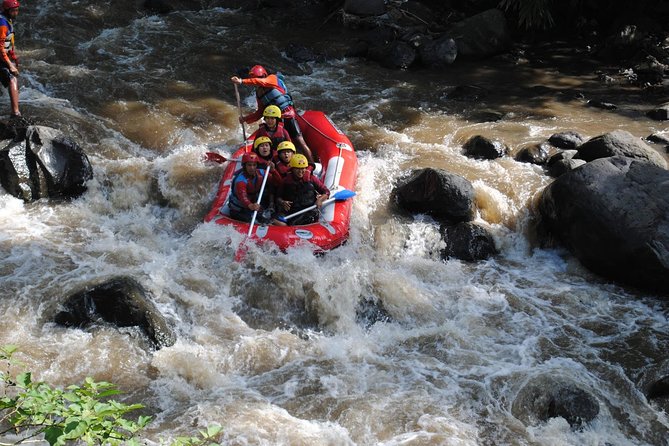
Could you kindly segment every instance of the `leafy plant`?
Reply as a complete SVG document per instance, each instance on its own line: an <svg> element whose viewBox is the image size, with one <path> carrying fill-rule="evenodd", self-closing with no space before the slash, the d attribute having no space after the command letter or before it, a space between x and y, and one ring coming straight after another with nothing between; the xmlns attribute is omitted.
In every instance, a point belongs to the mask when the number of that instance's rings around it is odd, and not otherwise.
<svg viewBox="0 0 669 446"><path fill-rule="evenodd" d="M144 407L140 404L125 404L108 398L120 394L113 384L106 382L97 382L87 377L81 386L72 385L62 389L55 388L44 382L33 382L31 372L22 372L14 376L9 371L14 366L23 366L12 357L17 349L15 345L0 346L0 364L4 363L6 371L0 370L0 435L13 431L22 438L13 444L21 443L31 438L42 436L51 446L60 446L70 443L84 442L88 445L102 444L113 446L122 445L139 446L137 435L152 419L147 416L139 416L136 421L126 418L128 413ZM222 429L220 425L212 425L198 432L198 436L178 437L167 444L171 446L213 446ZM8 443L0 443L0 446L8 446Z"/></svg>
<svg viewBox="0 0 669 446"><path fill-rule="evenodd" d="M519 25L527 29L536 28L549 28L554 25L554 21L550 11L551 0L500 0L499 7L505 10L517 12Z"/></svg>
<svg viewBox="0 0 669 446"><path fill-rule="evenodd" d="M136 421L124 418L129 412L142 408L141 404L124 404L107 398L120 393L110 382L95 382L92 378L86 378L81 386L71 385L64 389L55 388L43 382L33 382L31 372L23 372L13 376L8 372L0 372L0 383L4 389L0 401L0 423L11 426L0 434L12 431L25 436L21 441L43 434L46 441L51 445L63 445L70 441L82 441L89 445L98 444L121 445L133 438L137 432L149 423L151 417L139 416ZM0 360L5 362L8 370L11 366L20 364L11 357L16 350L16 346L5 346L0 349Z"/></svg>

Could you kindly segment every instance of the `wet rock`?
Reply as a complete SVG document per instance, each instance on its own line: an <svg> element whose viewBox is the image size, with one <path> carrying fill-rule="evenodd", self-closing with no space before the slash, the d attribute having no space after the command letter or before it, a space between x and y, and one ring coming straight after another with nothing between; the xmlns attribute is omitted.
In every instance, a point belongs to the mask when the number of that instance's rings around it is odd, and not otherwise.
<svg viewBox="0 0 669 446"><path fill-rule="evenodd" d="M638 385L641 390L649 401L652 401L666 411L669 410L669 361L665 360L659 364L654 364L650 366L642 372Z"/></svg>
<svg viewBox="0 0 669 446"><path fill-rule="evenodd" d="M344 11L347 13L363 17L368 16L377 16L385 13L386 9L384 0L346 0L344 3Z"/></svg>
<svg viewBox="0 0 669 446"><path fill-rule="evenodd" d="M63 310L56 314L54 320L57 324L69 327L86 328L100 321L106 322L119 327L138 327L147 337L156 349L173 345L176 341L176 336L152 301L152 296L144 287L131 277L119 276L99 284L88 286L84 289L68 297L62 305Z"/></svg>
<svg viewBox="0 0 669 446"><path fill-rule="evenodd" d="M500 141L494 141L480 135L476 135L468 140L463 146L463 154L469 157L477 159L494 159L502 157L509 153L509 148Z"/></svg>
<svg viewBox="0 0 669 446"><path fill-rule="evenodd" d="M395 188L392 194L395 201L400 208L411 213L427 214L445 223L455 223L472 220L474 216L474 189L470 182L462 177L439 169L426 168L412 172L411 176Z"/></svg>
<svg viewBox="0 0 669 446"><path fill-rule="evenodd" d="M654 133L646 137L645 139L650 142L658 144L667 145L669 146L669 136L662 134L658 133Z"/></svg>
<svg viewBox="0 0 669 446"><path fill-rule="evenodd" d="M549 137L548 142L555 147L558 148L570 150L571 149L575 149L585 141L585 138L581 136L578 132L572 131L568 131L566 132L561 132L553 134Z"/></svg>
<svg viewBox="0 0 669 446"><path fill-rule="evenodd" d="M93 177L92 168L87 156L76 143L56 129L40 126L30 126L26 129L25 140L18 142L7 142L4 148L0 152L0 184L11 194L26 201L31 201L43 198L65 199L79 197L86 189L85 182Z"/></svg>
<svg viewBox="0 0 669 446"><path fill-rule="evenodd" d="M424 42L422 44L419 48L419 53L420 59L424 65L431 67L442 67L450 64L454 62L457 56L457 46L455 42L451 37L444 35L437 39Z"/></svg>
<svg viewBox="0 0 669 446"><path fill-rule="evenodd" d="M654 291L669 293L669 171L653 164L626 157L611 157L592 161L559 177L542 191L538 208L544 228L571 251L588 269L609 279Z"/></svg>
<svg viewBox="0 0 669 446"><path fill-rule="evenodd" d="M299 44L293 43L289 43L285 51L286 56L292 60L297 63L312 62L324 62L326 59L325 55L316 52L311 49Z"/></svg>
<svg viewBox="0 0 669 446"><path fill-rule="evenodd" d="M152 13L161 14L168 14L174 11L174 9L167 0L145 0L143 6L146 10Z"/></svg>
<svg viewBox="0 0 669 446"><path fill-rule="evenodd" d="M538 165L542 165L546 163L548 159L549 153L548 149L545 144L533 144L526 146L522 147L515 155L514 159L519 162L529 163Z"/></svg>
<svg viewBox="0 0 669 446"><path fill-rule="evenodd" d="M507 22L504 13L498 9L490 9L481 13L468 18L456 24L446 32L456 41L459 56L467 58L481 58L488 57L503 52L510 46L511 40Z"/></svg>
<svg viewBox="0 0 669 446"><path fill-rule="evenodd" d="M614 110L618 108L615 104L598 100L588 100L587 105L591 107L604 109L607 110Z"/></svg>
<svg viewBox="0 0 669 446"><path fill-rule="evenodd" d="M417 59L417 54L415 49L410 45L401 41L394 41L386 45L379 47L371 47L368 51L368 57L385 67L390 68L396 68L405 69L411 66Z"/></svg>
<svg viewBox="0 0 669 446"><path fill-rule="evenodd" d="M669 103L666 103L655 109L651 110L647 113L647 116L655 120L661 121L665 120L669 120Z"/></svg>
<svg viewBox="0 0 669 446"><path fill-rule="evenodd" d="M461 86L457 86L451 90L446 93L445 96L447 99L461 101L467 101L472 102L477 101L485 97L489 94L489 90L479 86L473 85L463 85Z"/></svg>
<svg viewBox="0 0 669 446"><path fill-rule="evenodd" d="M580 428L585 423L592 421L599 413L599 402L591 394L566 378L556 378L543 375L532 379L521 389L512 404L512 414L529 426L544 422L552 418L561 417L567 421L572 428Z"/></svg>
<svg viewBox="0 0 669 446"><path fill-rule="evenodd" d="M456 225L450 226L443 226L439 229L446 244L446 248L441 253L442 259L447 259L452 257L471 262L487 259L497 253L492 235L483 227L474 223L468 222L461 222Z"/></svg>
<svg viewBox="0 0 669 446"><path fill-rule="evenodd" d="M356 322L363 327L368 328L379 322L384 323L392 322L392 318L385 308L383 304L379 299L371 297L365 297L360 300L357 308L356 309Z"/></svg>
<svg viewBox="0 0 669 446"><path fill-rule="evenodd" d="M496 122L503 119L506 116L505 113L492 110L480 110L472 112L467 119L471 121L480 122Z"/></svg>
<svg viewBox="0 0 669 446"><path fill-rule="evenodd" d="M628 132L623 130L615 130L615 131L595 137L582 144L578 149L578 153L574 158L589 161L601 158L615 156L623 156L637 159L652 163L663 168L667 168L667 164L663 157L640 139Z"/></svg>

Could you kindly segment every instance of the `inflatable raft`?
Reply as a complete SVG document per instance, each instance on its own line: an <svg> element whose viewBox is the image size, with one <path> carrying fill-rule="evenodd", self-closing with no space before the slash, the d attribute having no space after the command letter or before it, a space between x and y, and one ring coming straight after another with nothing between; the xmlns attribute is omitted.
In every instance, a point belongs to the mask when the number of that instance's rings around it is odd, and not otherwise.
<svg viewBox="0 0 669 446"><path fill-rule="evenodd" d="M331 197L338 192L353 191L357 174L357 156L349 138L321 111L305 111L297 117L304 138L313 153L320 161L320 166L314 171L330 190ZM320 221L307 225L285 226L263 225L255 224L251 234L251 239L259 243L272 242L282 250L301 244L310 244L315 251L328 251L344 243L348 239L352 202L352 198L325 204L321 210ZM248 234L250 224L229 218L228 200L231 190L231 182L235 172L241 168L241 158L244 153L252 151L253 134L233 153L233 158L225 168L215 199L209 212L205 218L205 222L213 222L217 224L231 226L241 233Z"/></svg>

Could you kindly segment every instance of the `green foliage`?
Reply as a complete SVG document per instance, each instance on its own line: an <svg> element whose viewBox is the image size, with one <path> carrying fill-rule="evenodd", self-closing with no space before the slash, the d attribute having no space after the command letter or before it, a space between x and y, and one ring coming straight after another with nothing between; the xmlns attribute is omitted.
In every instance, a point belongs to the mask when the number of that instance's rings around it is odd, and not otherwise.
<svg viewBox="0 0 669 446"><path fill-rule="evenodd" d="M538 28L549 28L554 25L554 21L550 11L551 0L501 0L499 4L500 8L509 11L517 12L518 16L519 25L527 29Z"/></svg>
<svg viewBox="0 0 669 446"><path fill-rule="evenodd" d="M87 377L81 386L71 385L64 389L55 388L43 382L33 382L31 372L22 372L13 377L8 371L0 373L0 382L4 391L0 398L0 422L12 426L0 434L11 431L26 436L23 440L43 434L46 441L51 445L64 445L69 442L83 442L89 445L98 444L121 445L149 423L151 417L139 416L136 421L124 418L129 412L142 408L142 404L133 404L127 405L107 398L119 394L112 383L95 381ZM4 361L8 369L19 364L11 358L16 350L16 346L5 346L0 349L0 360Z"/></svg>
<svg viewBox="0 0 669 446"><path fill-rule="evenodd" d="M111 383L94 381L91 377L85 379L81 386L71 385L64 389L57 389L43 382L33 382L31 372L22 372L13 377L9 372L10 367L22 365L12 358L17 349L15 345L0 346L0 364L4 363L6 371L0 370L0 426L12 426L4 431L0 430L0 435L12 431L24 437L15 444L40 435L52 446L80 443L116 446L117 445L140 446L136 436L152 419L147 416L139 416L135 421L124 417L130 412L145 407L140 404L124 404L108 398L120 393ZM168 444L171 446L213 446L222 430L221 426L214 425L199 431L199 435L191 437L179 437Z"/></svg>

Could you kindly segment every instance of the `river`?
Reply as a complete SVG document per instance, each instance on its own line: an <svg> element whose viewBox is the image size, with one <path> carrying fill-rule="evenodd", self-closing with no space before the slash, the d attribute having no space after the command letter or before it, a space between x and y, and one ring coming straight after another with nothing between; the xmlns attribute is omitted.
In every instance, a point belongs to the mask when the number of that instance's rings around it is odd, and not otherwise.
<svg viewBox="0 0 669 446"><path fill-rule="evenodd" d="M555 132L574 130L589 138L619 128L641 137L667 128L644 117L639 92L624 85L603 85L598 72L588 71L584 55L582 70L558 70L554 65L499 58L479 63L459 61L444 70L389 70L362 59L349 58L294 64L281 53L289 41L311 42L314 30L285 31L279 22L262 22L262 16L220 7L206 0L202 9L149 16L129 0L105 1L32 0L23 4L16 25L21 67L21 106L24 114L70 135L85 149L95 172L83 197L66 203L38 202L27 204L0 190L0 312L0 343L19 345L19 357L39 378L57 386L80 382L87 376L116 383L127 401L142 402L154 420L143 435L150 442L191 434L204 425L222 424L224 445L665 445L669 436L669 421L662 405L647 401L637 384L646 371L665 362L669 338L668 306L655 296L612 284L590 273L562 248L543 248L535 241L532 207L537 194L552 181L540 167L504 159L480 162L461 155L462 143L475 134L501 139L512 148L544 140ZM349 243L319 258L301 247L282 254L252 247L246 262L237 264L232 257L242 236L202 220L212 202L223 167L202 162L203 153L212 148L228 155L242 139L231 74L257 62L284 72L299 109L324 110L350 138L359 154L359 169ZM395 184L413 168L442 167L473 182L479 211L476 220L492 233L500 254L476 264L438 258L438 225L427 217L412 219L396 215L388 198ZM151 352L136 332L103 326L91 331L66 329L50 322L60 301L87 283L119 275L132 275L150 291L178 334L176 345ZM511 409L522 386L539 375L569 378L595 397L601 409L595 419L577 431L562 418L525 425ZM381 302L390 319L369 326L355 316L361 299ZM483 85L491 95L474 102L452 101L445 96L452 87L467 84ZM616 102L620 109L611 111L585 106L589 94ZM495 122L477 122L475 113L492 109L505 117ZM532 95L537 84L566 94ZM251 90L242 90L245 110L255 106ZM0 104L9 113L6 92Z"/></svg>

